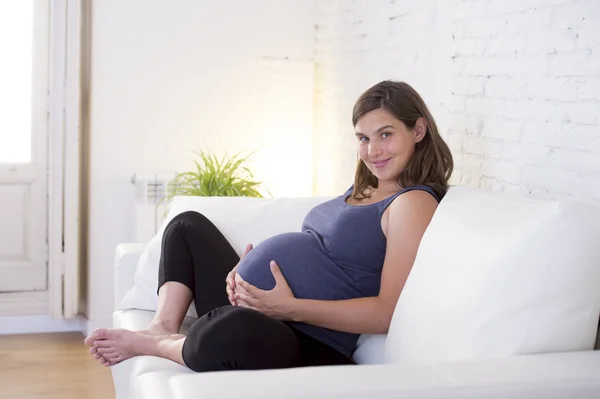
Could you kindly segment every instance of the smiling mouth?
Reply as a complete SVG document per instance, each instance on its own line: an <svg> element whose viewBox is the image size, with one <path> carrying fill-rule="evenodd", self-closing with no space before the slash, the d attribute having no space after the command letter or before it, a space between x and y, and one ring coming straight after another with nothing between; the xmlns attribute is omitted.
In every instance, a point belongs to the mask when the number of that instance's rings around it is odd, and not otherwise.
<svg viewBox="0 0 600 399"><path fill-rule="evenodd" d="M381 168L387 165L389 162L391 158L388 159L383 161L373 162L372 162L375 167L377 168Z"/></svg>

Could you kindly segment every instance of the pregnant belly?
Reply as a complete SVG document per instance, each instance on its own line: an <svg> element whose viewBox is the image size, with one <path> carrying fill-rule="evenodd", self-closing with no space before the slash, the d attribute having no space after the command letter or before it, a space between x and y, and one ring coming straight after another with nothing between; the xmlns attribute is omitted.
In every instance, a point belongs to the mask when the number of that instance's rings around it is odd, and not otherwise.
<svg viewBox="0 0 600 399"><path fill-rule="evenodd" d="M353 279L341 270L330 258L325 255L316 239L312 234L305 232L294 232L281 234L265 240L244 257L239 264L237 272L245 281L263 290L271 290L276 284L269 265L272 260L277 262L288 284L297 298L330 300L356 297L357 293L352 284Z"/></svg>

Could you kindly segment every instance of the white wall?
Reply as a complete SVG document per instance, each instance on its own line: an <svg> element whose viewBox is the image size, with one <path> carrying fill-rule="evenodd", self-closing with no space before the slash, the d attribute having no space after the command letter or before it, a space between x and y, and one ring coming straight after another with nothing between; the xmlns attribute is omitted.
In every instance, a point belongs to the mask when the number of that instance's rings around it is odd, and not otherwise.
<svg viewBox="0 0 600 399"><path fill-rule="evenodd" d="M318 181L319 192L338 192L346 188L353 174L355 162L350 118L353 103L363 90L383 79L404 80L416 88L431 108L455 157L456 167L452 182L555 198L568 197L600 202L600 1L535 0L519 1L497 0L358 0L351 2L317 0L317 39L316 48L317 76L315 117L317 137L325 143L329 156L317 155L318 168L331 171Z"/></svg>
<svg viewBox="0 0 600 399"><path fill-rule="evenodd" d="M314 2L302 0L223 0L217 1L175 0L103 0L93 2L92 10L90 148L88 317L94 327L109 324L113 306L113 262L115 245L132 240L133 188L129 180L134 173L182 171L190 167L189 151L205 144L220 154L225 150L232 153L262 148L253 158L252 169L274 195L312 195L312 187L312 60L314 49Z"/></svg>

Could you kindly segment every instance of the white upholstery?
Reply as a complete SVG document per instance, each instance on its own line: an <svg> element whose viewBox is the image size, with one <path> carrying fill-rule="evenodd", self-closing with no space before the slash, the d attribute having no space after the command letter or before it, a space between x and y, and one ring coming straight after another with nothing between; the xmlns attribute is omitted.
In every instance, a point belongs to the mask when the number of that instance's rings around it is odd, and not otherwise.
<svg viewBox="0 0 600 399"><path fill-rule="evenodd" d="M135 281L134 281L136 269L139 263L140 258L148 243L124 243L118 245L116 248L115 267L115 284L114 299L115 309L119 309L119 308L125 297L130 291L134 289Z"/></svg>
<svg viewBox="0 0 600 399"><path fill-rule="evenodd" d="M451 363L345 366L263 371L246 371L186 374L179 374L167 371L146 374L135 379L134 389L138 398L151 399L185 399L200 398L237 399L241 397L248 399L388 399L529 399L534 398L555 399L560 398L597 399L600 391L600 352L588 352L549 354Z"/></svg>
<svg viewBox="0 0 600 399"><path fill-rule="evenodd" d="M600 397L600 352L587 351L529 356L504 356L494 359L478 359L455 362L426 361L410 363L366 366L370 363L382 363L386 348L386 336L365 336L360 339L360 345L354 355L356 360L365 365L350 367L327 367L273 371L231 372L198 374L167 360L147 356L130 359L112 368L117 398L229 398L242 396L248 398L426 398L530 398L534 397L555 398L585 398ZM115 312L113 325L136 330L144 328L152 318L156 300L155 287L150 286L157 275L148 262L157 262L156 254L138 244L121 244L117 251L117 275L115 301L123 310ZM238 199L236 212L225 212L227 205L223 199L196 198L181 207L199 207L204 214L208 203L215 213L210 218L222 218L216 224L228 225L231 231L223 231L240 254L248 240L243 229L261 230L265 236L279 232L270 229L282 220L302 221L298 213L287 219L286 212L307 211L312 205L304 198L301 206L293 206L295 199L287 199L276 217L269 217L265 209L254 208L263 217L252 219L246 205L257 206L253 199ZM511 229L503 236L489 226L480 226L472 221L473 213L466 211L450 234L482 235L480 243L491 237L502 238L513 237ZM443 342L451 342L450 334L460 334L456 325L446 331L419 331L430 340L434 334ZM406 311L400 303L394 316L394 323L406 316L399 312ZM433 227L447 204L445 198L434 217ZM245 221L241 230L235 228L234 215ZM460 299L459 293L451 293L444 298L450 302ZM491 294L488 287L473 301L478 301ZM425 301L414 305L418 308L431 310L430 304ZM481 230L474 232L461 229L462 225ZM597 321L598 314L589 313L591 322ZM460 252L447 249L447 253L457 257ZM259 237L249 239L256 244L260 241ZM186 325L192 322L194 318L186 318ZM432 286L441 286L434 278ZM477 307L464 308L464 313ZM531 225L521 225L531 230ZM465 325L465 331L469 331L470 326ZM505 338L501 333L500 341Z"/></svg>
<svg viewBox="0 0 600 399"><path fill-rule="evenodd" d="M134 278L137 266L141 255L146 249L148 243L125 243L117 246L116 251L116 263L118 267L117 273L115 273L115 302L114 300L115 309L118 309L126 295L130 292L134 290Z"/></svg>
<svg viewBox="0 0 600 399"><path fill-rule="evenodd" d="M376 335L361 335L358 340L357 347L352 356L354 361L359 364L380 364L384 363L385 359L384 353L387 336L387 334L378 334Z"/></svg>
<svg viewBox="0 0 600 399"><path fill-rule="evenodd" d="M388 362L460 361L473 358L502 357L524 354L586 350L594 348L600 308L600 207L576 202L543 200L490 192L472 187L453 187L447 194L423 237L414 265L398 303L386 342L385 355Z"/></svg>

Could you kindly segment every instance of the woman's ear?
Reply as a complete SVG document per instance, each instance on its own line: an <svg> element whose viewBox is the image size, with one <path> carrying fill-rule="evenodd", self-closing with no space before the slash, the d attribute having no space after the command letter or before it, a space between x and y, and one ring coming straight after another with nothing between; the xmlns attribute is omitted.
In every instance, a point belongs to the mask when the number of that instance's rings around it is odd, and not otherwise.
<svg viewBox="0 0 600 399"><path fill-rule="evenodd" d="M427 128L427 122L425 118L424 117L420 117L416 122L414 130L415 134L415 143L422 141L426 134Z"/></svg>

